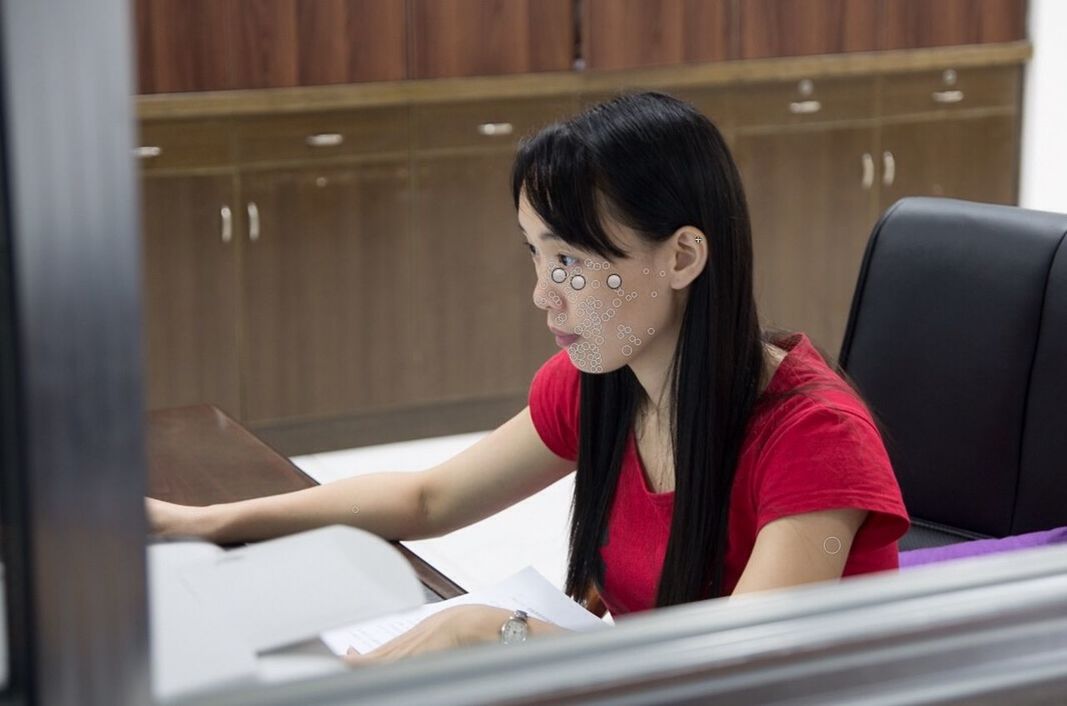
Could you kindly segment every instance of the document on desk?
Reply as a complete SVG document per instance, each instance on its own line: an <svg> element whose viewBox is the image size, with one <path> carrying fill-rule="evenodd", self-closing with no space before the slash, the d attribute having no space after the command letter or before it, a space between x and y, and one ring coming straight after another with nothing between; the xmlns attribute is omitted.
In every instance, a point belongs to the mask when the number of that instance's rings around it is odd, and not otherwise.
<svg viewBox="0 0 1067 706"><path fill-rule="evenodd" d="M362 654L368 652L406 632L431 615L455 605L476 604L488 605L509 610L522 609L534 618L549 622L572 631L589 631L611 627L605 621L601 620L560 591L534 568L530 566L492 586L445 601L427 604L419 608L357 623L321 633L320 638L335 654L344 655L350 645Z"/></svg>

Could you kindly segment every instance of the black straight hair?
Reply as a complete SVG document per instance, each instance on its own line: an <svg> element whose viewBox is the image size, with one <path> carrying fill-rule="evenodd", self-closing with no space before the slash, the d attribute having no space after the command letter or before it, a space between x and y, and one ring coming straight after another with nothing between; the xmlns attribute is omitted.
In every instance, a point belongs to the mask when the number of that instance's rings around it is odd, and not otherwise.
<svg viewBox="0 0 1067 706"><path fill-rule="evenodd" d="M626 257L605 231L605 218L612 218L654 244L664 241L685 225L699 228L708 239L710 254L704 269L692 282L667 380L674 398L668 419L675 467L674 512L655 605L668 606L722 595L730 495L740 450L764 372L763 341L754 296L751 226L740 175L721 134L709 119L687 103L657 92L622 95L546 128L521 143L513 168L512 189L516 209L522 193L544 222L569 245L613 259ZM575 491L571 512L570 549L566 591L575 600L583 600L597 584L603 585L603 565L598 551L605 538L625 444L642 396L641 386L628 366L603 374L581 373L580 436Z"/></svg>

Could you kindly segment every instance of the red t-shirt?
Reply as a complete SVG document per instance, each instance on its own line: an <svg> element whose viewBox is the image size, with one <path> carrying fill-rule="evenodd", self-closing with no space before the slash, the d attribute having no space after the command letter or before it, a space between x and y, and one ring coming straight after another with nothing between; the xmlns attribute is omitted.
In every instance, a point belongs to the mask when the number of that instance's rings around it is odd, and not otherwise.
<svg viewBox="0 0 1067 706"><path fill-rule="evenodd" d="M731 595L750 556L759 530L768 522L787 515L849 507L870 511L855 537L842 574L846 576L898 568L898 540L911 524L884 445L868 411L840 378L826 364L804 334L795 334L778 345L788 350L763 394L786 392L800 385L817 385L811 391L773 401L754 412L746 431L731 493L723 595ZM609 524L607 543L600 548L604 566L604 585L598 587L606 607L615 615L653 609L672 519L674 492L652 493L630 429ZM563 349L540 368L530 386L529 403L533 423L546 446L562 458L578 460L580 373Z"/></svg>

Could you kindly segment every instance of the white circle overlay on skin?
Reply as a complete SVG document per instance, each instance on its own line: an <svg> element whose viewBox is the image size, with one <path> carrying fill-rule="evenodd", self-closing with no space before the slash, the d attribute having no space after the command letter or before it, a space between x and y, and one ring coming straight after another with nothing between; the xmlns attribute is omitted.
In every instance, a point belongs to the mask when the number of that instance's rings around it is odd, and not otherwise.
<svg viewBox="0 0 1067 706"><path fill-rule="evenodd" d="M579 339L566 347L574 366L585 372L600 373L617 369L628 363L656 334L664 325L669 297L656 297L667 292L667 282L644 264L644 259L623 259L619 264L591 255L582 274L578 274L579 265L564 267L557 263L545 264L539 274L535 300L538 306L549 311L554 326L579 335ZM574 251L561 245L559 251L570 255ZM561 279L559 273L561 269L567 274Z"/></svg>

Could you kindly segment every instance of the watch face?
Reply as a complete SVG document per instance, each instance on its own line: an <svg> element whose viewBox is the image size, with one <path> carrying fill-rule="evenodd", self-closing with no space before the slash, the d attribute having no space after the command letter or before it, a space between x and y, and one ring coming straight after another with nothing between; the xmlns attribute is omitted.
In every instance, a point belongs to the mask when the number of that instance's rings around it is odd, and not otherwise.
<svg viewBox="0 0 1067 706"><path fill-rule="evenodd" d="M527 633L527 624L522 620L511 618L504 625L502 631L502 641L507 644L510 644L525 641Z"/></svg>

